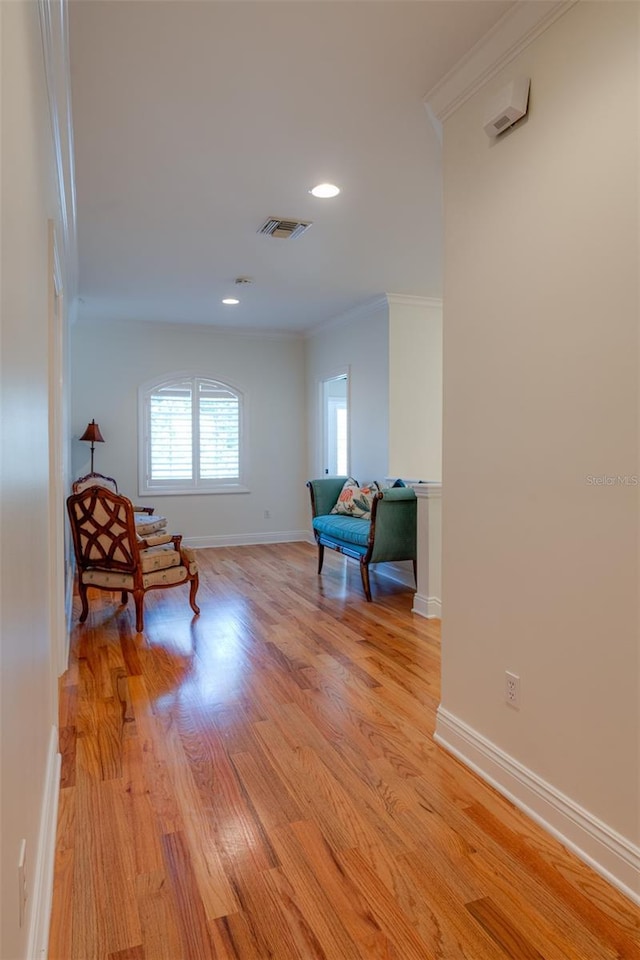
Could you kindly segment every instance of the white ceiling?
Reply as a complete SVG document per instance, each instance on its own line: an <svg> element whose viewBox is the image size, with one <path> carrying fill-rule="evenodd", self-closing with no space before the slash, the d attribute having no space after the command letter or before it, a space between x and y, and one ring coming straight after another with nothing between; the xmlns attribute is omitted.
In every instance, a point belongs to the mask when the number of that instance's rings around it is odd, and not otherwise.
<svg viewBox="0 0 640 960"><path fill-rule="evenodd" d="M183 322L284 331L306 331L385 292L428 297L441 296L441 147L424 109L424 96L513 3L484 0L413 0L255 0L136 0L72 0L70 7L71 69L78 219L80 318L108 321L114 319ZM313 226L297 240L279 240L256 234L269 216L313 220ZM325 179L339 184L343 193L334 200L315 200L307 190ZM238 307L224 307L221 298L238 292ZM242 275L255 282L238 290L233 279Z"/></svg>

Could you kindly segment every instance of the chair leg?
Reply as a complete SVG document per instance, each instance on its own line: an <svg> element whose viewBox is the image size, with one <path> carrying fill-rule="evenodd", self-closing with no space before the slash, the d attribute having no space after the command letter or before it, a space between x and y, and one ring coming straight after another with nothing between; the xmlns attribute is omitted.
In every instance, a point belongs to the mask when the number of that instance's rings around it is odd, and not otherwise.
<svg viewBox="0 0 640 960"><path fill-rule="evenodd" d="M89 607L88 605L87 586L80 580L78 584L79 593L82 605L81 613L78 621L82 623L87 619Z"/></svg>
<svg viewBox="0 0 640 960"><path fill-rule="evenodd" d="M366 598L368 602L372 601L371 589L370 588L369 571L368 564L361 561L360 565L362 582Z"/></svg>
<svg viewBox="0 0 640 960"><path fill-rule="evenodd" d="M200 614L200 609L196 603L196 596L199 586L199 577L197 573L196 573L191 580L190 585L190 595L189 599L190 605L195 614Z"/></svg>
<svg viewBox="0 0 640 960"><path fill-rule="evenodd" d="M136 615L136 630L138 633L143 632L144 626L144 614L143 610L144 598L144 590L135 590L134 595Z"/></svg>
<svg viewBox="0 0 640 960"><path fill-rule="evenodd" d="M417 588L417 561L414 557L413 562L413 566L414 580Z"/></svg>
<svg viewBox="0 0 640 960"><path fill-rule="evenodd" d="M128 601L128 592L126 591L122 591L121 594L121 603L122 605L126 605Z"/></svg>
<svg viewBox="0 0 640 960"><path fill-rule="evenodd" d="M324 545L318 543L318 574L320 574L322 570L324 557L324 549L325 551Z"/></svg>

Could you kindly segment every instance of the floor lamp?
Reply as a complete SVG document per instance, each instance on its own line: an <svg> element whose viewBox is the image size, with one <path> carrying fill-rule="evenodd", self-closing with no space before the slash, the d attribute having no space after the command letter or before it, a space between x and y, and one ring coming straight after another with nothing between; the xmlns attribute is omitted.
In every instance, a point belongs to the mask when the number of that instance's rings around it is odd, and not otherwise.
<svg viewBox="0 0 640 960"><path fill-rule="evenodd" d="M91 475L94 471L94 446L96 442L105 442L98 425L93 418L80 438L80 441L86 441L91 443Z"/></svg>

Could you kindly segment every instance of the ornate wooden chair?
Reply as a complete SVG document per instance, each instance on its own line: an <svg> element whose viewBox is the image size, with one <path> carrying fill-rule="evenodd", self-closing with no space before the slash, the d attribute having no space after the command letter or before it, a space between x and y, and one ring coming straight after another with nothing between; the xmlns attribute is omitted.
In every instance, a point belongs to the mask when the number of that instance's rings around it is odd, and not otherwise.
<svg viewBox="0 0 640 960"><path fill-rule="evenodd" d="M85 488L69 497L67 503L78 570L78 584L82 607L80 622L84 622L88 614L87 587L120 592L122 603L126 603L130 592L134 595L136 614L136 631L142 632L144 623L143 606L145 593L149 590L176 586L188 582L190 586L189 602L194 613L200 613L195 601L199 583L196 559L193 550L181 545L181 536L162 533L143 538L137 535L134 517L134 509L130 500L106 486L96 484Z"/></svg>

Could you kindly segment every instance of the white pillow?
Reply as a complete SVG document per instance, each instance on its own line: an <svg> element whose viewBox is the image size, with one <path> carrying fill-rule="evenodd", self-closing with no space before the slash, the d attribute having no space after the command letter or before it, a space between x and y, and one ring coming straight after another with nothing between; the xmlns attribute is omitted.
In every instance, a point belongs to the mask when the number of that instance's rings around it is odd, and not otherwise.
<svg viewBox="0 0 640 960"><path fill-rule="evenodd" d="M335 506L331 510L331 514L339 514L359 518L370 519L372 504L374 498L379 491L379 487L375 482L367 486L360 487L355 479L349 478L344 485Z"/></svg>

